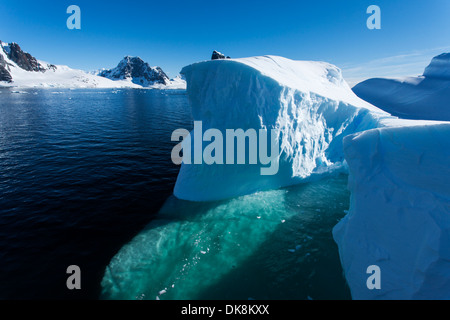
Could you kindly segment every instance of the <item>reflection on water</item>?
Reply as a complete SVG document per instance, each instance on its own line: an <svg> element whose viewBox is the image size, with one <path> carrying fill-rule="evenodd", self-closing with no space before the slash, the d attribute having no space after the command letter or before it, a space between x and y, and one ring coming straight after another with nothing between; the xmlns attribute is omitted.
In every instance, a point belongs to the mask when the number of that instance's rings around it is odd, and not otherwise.
<svg viewBox="0 0 450 320"><path fill-rule="evenodd" d="M239 197L224 201L201 203L182 201L173 197L169 198L155 219L114 257L106 269L102 284L102 298L109 299L322 299L349 299L350 295L343 278L336 246L332 239L331 230L338 220L344 216L349 204L349 193L346 189L347 176L341 175L301 185Z"/></svg>

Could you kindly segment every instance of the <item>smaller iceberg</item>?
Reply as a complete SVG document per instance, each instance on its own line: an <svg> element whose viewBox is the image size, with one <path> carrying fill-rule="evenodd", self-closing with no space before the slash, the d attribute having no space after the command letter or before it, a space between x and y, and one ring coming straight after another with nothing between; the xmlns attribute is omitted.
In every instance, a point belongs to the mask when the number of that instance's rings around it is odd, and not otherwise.
<svg viewBox="0 0 450 320"><path fill-rule="evenodd" d="M347 136L344 140L344 152L349 172L349 186L351 197L349 213L333 229L334 238L338 245L344 272L354 299L450 299L450 122L444 121L404 120L391 120L391 127L378 128ZM446 53L433 58L422 77L401 80L385 79L369 79L352 88L357 95L396 115L406 118L450 120L450 54ZM365 282L369 276L366 272L369 265L378 265L381 273L381 289L369 290Z"/></svg>
<svg viewBox="0 0 450 320"><path fill-rule="evenodd" d="M422 76L396 79L387 79L379 78L369 79L360 83L353 87L353 91L361 98L386 111L401 118L410 119L437 120L450 121L450 53L444 53L433 58L430 64L426 68Z"/></svg>
<svg viewBox="0 0 450 320"><path fill-rule="evenodd" d="M450 122L435 123L431 122L411 121L402 126L370 130L344 138L344 150L349 169L349 188L351 192L350 211L333 229L334 238L338 245L343 269L354 299L450 299L450 189L449 185L450 173ZM365 272L370 265L377 265L381 272L381 288L370 290L365 283L370 275Z"/></svg>

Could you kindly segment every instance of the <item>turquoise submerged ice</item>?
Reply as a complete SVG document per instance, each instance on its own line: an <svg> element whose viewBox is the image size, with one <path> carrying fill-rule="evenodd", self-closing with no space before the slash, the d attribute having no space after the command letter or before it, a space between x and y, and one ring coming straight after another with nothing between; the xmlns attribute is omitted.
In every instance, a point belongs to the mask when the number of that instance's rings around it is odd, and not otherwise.
<svg viewBox="0 0 450 320"><path fill-rule="evenodd" d="M217 202L188 202L171 197L153 221L115 256L106 269L102 284L102 298L107 299L225 299L308 299L333 298L338 299L350 297L343 278L336 247L331 236L331 228L343 215L348 206L348 192L345 188L347 175L340 175L311 183L278 190L268 191Z"/></svg>

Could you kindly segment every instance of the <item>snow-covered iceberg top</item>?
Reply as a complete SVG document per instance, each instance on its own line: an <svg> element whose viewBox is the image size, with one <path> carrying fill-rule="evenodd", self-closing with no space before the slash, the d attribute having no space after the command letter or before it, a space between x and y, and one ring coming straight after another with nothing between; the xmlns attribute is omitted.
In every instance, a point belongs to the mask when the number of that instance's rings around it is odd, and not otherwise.
<svg viewBox="0 0 450 320"><path fill-rule="evenodd" d="M213 128L224 132L228 129L262 129L275 131L280 145L278 172L274 175L260 175L260 165L248 164L233 165L221 164L182 164L174 191L176 197L187 200L202 201L222 199L269 189L274 189L304 181L312 176L333 170L342 168L344 159L342 148L342 138L349 134L386 125L382 122L394 118L357 97L351 90L342 77L341 71L335 66L324 62L296 61L276 56L257 57L208 61L196 63L182 69L187 81L187 90L194 120L202 121L204 131Z"/></svg>

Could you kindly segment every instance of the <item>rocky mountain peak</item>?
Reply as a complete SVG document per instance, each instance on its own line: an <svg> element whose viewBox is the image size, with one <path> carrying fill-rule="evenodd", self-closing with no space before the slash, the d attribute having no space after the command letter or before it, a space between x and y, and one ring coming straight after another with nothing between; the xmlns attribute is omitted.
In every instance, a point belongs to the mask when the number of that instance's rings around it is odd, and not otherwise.
<svg viewBox="0 0 450 320"><path fill-rule="evenodd" d="M160 67L152 67L147 63L138 57L125 56L119 63L115 68L109 70L105 70L99 73L99 75L113 80L130 79L132 80L132 82L140 85L147 86L157 83L160 84L169 84L169 78Z"/></svg>
<svg viewBox="0 0 450 320"><path fill-rule="evenodd" d="M10 60L14 62L21 68L27 71L44 72L46 71L46 68L41 65L36 59L36 58L32 56L28 53L23 51L18 44L13 42L8 45L4 50Z"/></svg>
<svg viewBox="0 0 450 320"><path fill-rule="evenodd" d="M214 50L212 54L211 60L224 59L230 59L230 57L229 56L225 56L225 55L215 50Z"/></svg>

